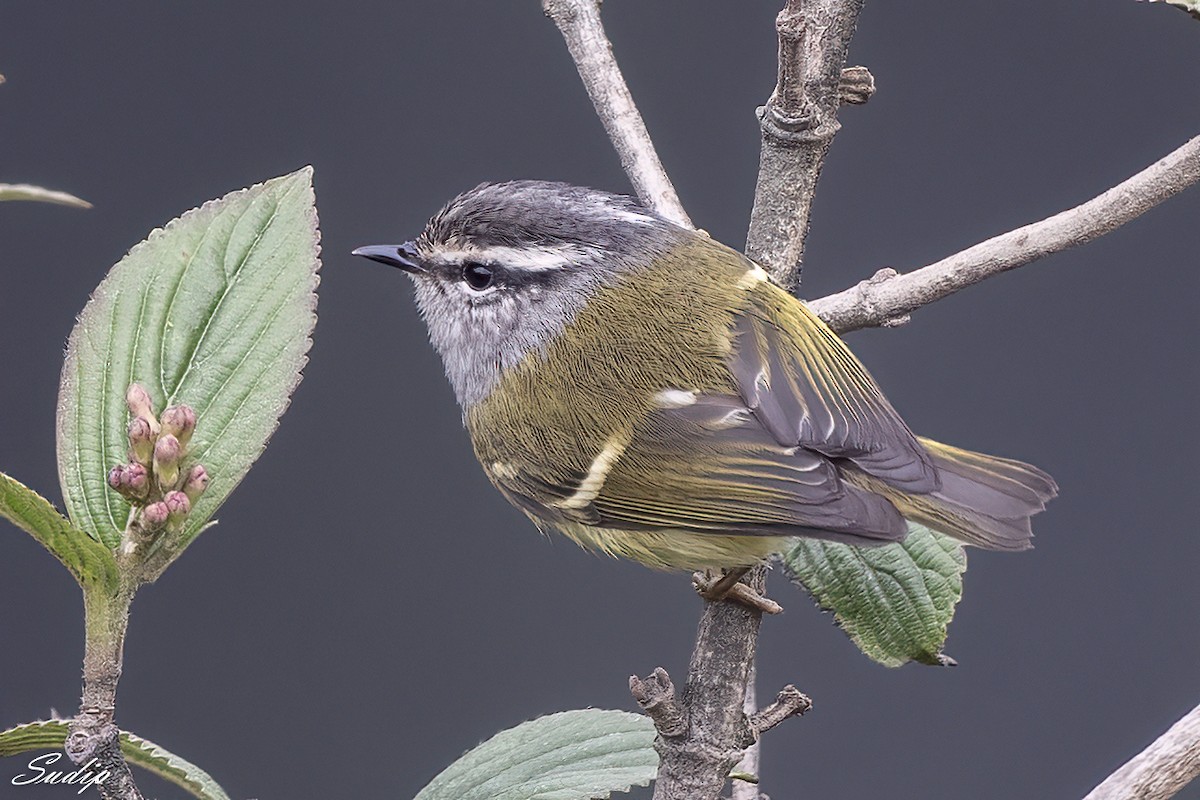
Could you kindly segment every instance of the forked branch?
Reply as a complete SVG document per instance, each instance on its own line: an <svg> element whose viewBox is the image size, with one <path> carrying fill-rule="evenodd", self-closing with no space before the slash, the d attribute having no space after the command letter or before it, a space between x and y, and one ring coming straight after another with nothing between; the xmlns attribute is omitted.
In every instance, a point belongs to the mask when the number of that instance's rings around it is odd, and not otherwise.
<svg viewBox="0 0 1200 800"><path fill-rule="evenodd" d="M790 0L780 19L780 81L763 115L764 151L751 235L755 256L783 283L798 286L798 262L808 222L808 210L825 153L837 129L836 112L842 102L864 102L873 90L873 78L861 67L843 76L846 51L862 0L810 0L801 12L800 0ZM734 764L758 734L800 710L799 693L789 687L764 717L749 717L743 708L762 610L731 602L706 602L683 695L677 699L668 675L660 669L647 679L631 678L631 692L656 723L661 761L654 794L656 800L715 798ZM667 178L614 59L600 20L597 0L542 0L543 11L557 24L598 113L642 202L667 218L691 226ZM765 567L756 567L742 580L759 596L765 587Z"/></svg>
<svg viewBox="0 0 1200 800"><path fill-rule="evenodd" d="M778 19L779 71L776 89L760 113L764 146L746 251L788 289L797 290L811 203L826 153L838 127L836 112L841 103L863 102L873 91L873 78L862 68L842 72L862 0L788 0ZM656 724L661 762L654 798L715 798L742 749L765 730L808 707L808 699L789 686L770 707L750 716L742 709L762 611L726 602L707 602L684 691L680 697L662 668L646 679L631 678L630 690ZM838 332L900 322L909 312L996 274L1097 237L1138 216L1200 179L1200 141L1198 137L1137 175L1079 207L987 241L905 276L888 269L852 288L810 304ZM543 11L558 25L598 113L641 200L664 217L692 227L658 158L618 67L601 24L598 0L542 0ZM1138 797L1165 800L1200 772L1200 707L1094 791L1086 800ZM766 570L759 566L743 580L761 593Z"/></svg>

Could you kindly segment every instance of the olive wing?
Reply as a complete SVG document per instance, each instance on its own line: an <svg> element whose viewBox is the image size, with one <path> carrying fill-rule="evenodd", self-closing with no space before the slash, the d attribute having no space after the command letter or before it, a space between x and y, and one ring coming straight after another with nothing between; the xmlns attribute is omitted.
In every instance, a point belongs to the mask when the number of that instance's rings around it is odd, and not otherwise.
<svg viewBox="0 0 1200 800"><path fill-rule="evenodd" d="M528 465L507 465L507 469L493 472L493 479L511 500L538 520L552 523L566 521L619 530L666 530L705 534L791 536L802 535L858 543L902 539L907 526L895 507L884 498L843 482L830 460L805 448L781 446L740 398L672 390L664 393L667 407L656 409L626 432L611 439L584 473L551 476Z"/></svg>

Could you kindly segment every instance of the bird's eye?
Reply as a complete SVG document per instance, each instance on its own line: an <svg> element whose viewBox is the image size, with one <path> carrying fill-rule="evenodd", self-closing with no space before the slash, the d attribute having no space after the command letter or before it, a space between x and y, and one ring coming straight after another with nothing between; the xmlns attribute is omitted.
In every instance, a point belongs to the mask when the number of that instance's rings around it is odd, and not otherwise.
<svg viewBox="0 0 1200 800"><path fill-rule="evenodd" d="M465 263L462 269L462 278L471 288L477 291L481 291L486 289L493 284L494 272L492 268L486 265L475 262Z"/></svg>

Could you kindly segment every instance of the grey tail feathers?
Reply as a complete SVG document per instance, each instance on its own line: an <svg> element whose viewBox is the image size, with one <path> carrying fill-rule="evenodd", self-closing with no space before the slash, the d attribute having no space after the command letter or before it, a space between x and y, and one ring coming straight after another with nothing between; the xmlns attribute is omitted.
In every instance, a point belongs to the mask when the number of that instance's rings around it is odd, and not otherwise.
<svg viewBox="0 0 1200 800"><path fill-rule="evenodd" d="M929 494L908 494L862 473L847 477L853 482L887 497L900 511L905 518L968 544L991 550L1018 551L1032 548L1031 516L1043 510L1047 502L1057 495L1058 487L1052 478L1042 470L1022 462L964 450L921 438L920 443L928 451L941 478L942 488Z"/></svg>
<svg viewBox="0 0 1200 800"><path fill-rule="evenodd" d="M1029 464L952 447L922 438L921 443L931 455L942 480L942 488L928 496L908 496L911 509L902 509L906 516L929 527L966 543L993 550L1012 551L1029 549L1032 545L1031 516L1043 510L1047 502L1058 494L1057 484L1047 473Z"/></svg>

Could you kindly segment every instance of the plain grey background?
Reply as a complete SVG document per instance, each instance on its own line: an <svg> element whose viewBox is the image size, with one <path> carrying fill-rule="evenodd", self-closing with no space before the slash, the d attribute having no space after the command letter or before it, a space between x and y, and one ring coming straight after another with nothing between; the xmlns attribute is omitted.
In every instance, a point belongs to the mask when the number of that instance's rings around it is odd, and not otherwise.
<svg viewBox="0 0 1200 800"><path fill-rule="evenodd" d="M235 798L410 797L441 767L495 731L550 711L589 706L633 709L625 680L661 664L682 679L700 609L686 578L590 556L564 540L546 541L485 482L401 275L347 255L354 245L410 238L446 198L483 180L551 177L625 192L628 186L555 31L534 2L49 3L5 0L0 14L0 178L70 190L96 203L92 211L7 202L0 212L0 468L58 501L52 418L63 345L76 315L104 271L153 228L208 198L313 163L325 253L319 319L307 375L267 452L218 515L222 521L135 602L117 721L206 767ZM759 681L765 695L792 681L814 698L815 710L766 737L762 788L774 798L1078 797L1200 700L1195 312L1199 296L1200 190L1194 189L1101 240L998 278L919 312L904 329L859 332L848 339L915 430L948 442L1032 461L1057 476L1063 494L1036 522L1037 550L1017 555L974 552L947 648L958 669L873 665L797 590L775 575L770 588L787 613L764 623ZM880 91L866 107L845 109L816 203L803 293L815 298L890 266L907 270L1089 198L1200 133L1200 24L1171 8L1122 0L985 3L867 3L850 60L871 67ZM751 203L759 140L753 112L774 86L776 0L692 3L609 0L603 10L618 57L691 217L718 238L740 247ZM82 636L80 597L66 572L19 530L0 522L0 728L76 706ZM73 792L10 787L26 759L0 760L0 797L67 797ZM146 783L158 798L183 793Z"/></svg>

